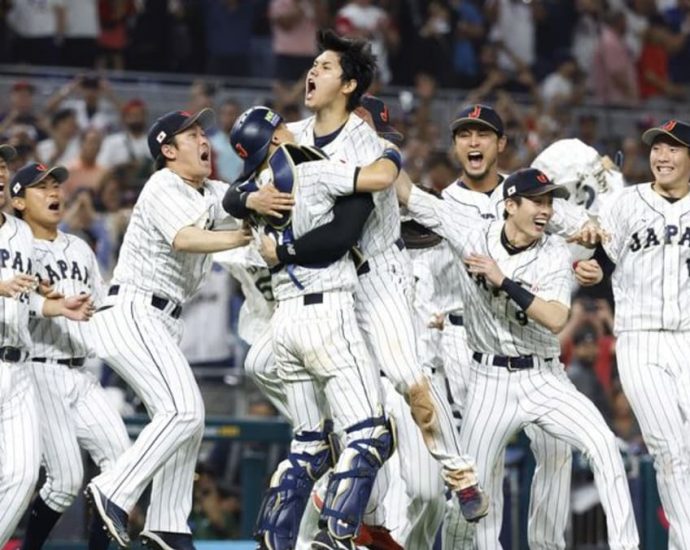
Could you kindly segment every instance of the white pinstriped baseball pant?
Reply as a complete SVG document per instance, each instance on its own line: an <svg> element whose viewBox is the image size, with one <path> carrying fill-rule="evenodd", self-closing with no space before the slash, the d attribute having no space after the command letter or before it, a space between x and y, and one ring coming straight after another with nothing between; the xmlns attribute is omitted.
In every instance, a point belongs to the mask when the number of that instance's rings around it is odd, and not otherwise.
<svg viewBox="0 0 690 550"><path fill-rule="evenodd" d="M690 332L656 331L623 331L617 336L616 349L619 373L624 392L639 423L644 440L654 461L660 498L670 524L669 535L669 550L690 549L690 442L688 438L688 425L690 421L690 366L687 361L690 350Z"/></svg>
<svg viewBox="0 0 690 550"><path fill-rule="evenodd" d="M35 391L25 363L0 362L0 548L9 540L28 505L39 475L41 454L37 411L35 403Z"/></svg>
<svg viewBox="0 0 690 550"><path fill-rule="evenodd" d="M151 295L121 286L119 295L106 298L105 304L113 306L95 314L93 321L97 354L113 368L143 401L151 419L128 450L106 471L92 481L104 495L127 512L131 511L148 484L153 481L150 506L147 512L145 528L149 530L182 533L190 533L187 521L192 507L194 473L204 429L204 403L191 368L178 346L183 327L182 321L173 318L168 310L162 311L151 305Z"/></svg>
<svg viewBox="0 0 690 550"><path fill-rule="evenodd" d="M37 409L42 420L40 430L43 461L46 471L46 480L40 491L41 499L55 512L64 512L73 502L82 486L84 473L80 445L88 452L102 471L106 471L131 444L122 418L110 403L105 392L93 375L82 368L73 368L53 362L29 362L28 369L35 385Z"/></svg>

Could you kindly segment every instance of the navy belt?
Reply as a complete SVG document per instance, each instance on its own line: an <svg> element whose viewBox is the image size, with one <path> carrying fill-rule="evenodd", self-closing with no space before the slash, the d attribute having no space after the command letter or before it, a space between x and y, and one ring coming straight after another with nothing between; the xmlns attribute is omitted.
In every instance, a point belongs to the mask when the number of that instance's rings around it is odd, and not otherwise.
<svg viewBox="0 0 690 550"><path fill-rule="evenodd" d="M455 326L464 326L464 318L462 315L458 315L448 314L448 319L451 324Z"/></svg>
<svg viewBox="0 0 690 550"><path fill-rule="evenodd" d="M309 294L303 295L303 303L305 306L319 304L323 303L323 293L313 293Z"/></svg>
<svg viewBox="0 0 690 550"><path fill-rule="evenodd" d="M152 295L151 300L151 305L159 310L163 311L167 308L169 304L174 303L169 299L154 295ZM182 306L178 304L169 312L170 316L177 320L180 316L182 311ZM108 295L118 295L120 287L119 285L114 285L109 288Z"/></svg>
<svg viewBox="0 0 690 550"><path fill-rule="evenodd" d="M71 368L81 367L84 366L86 360L84 357L64 359L51 359L44 357L34 357L30 361L41 363L56 363L61 365L65 365Z"/></svg>
<svg viewBox="0 0 690 550"><path fill-rule="evenodd" d="M535 359L532 355L525 356L511 357L494 355L492 356L475 352L472 355L473 360L479 363L485 364L488 363L494 366L506 368L511 371L520 370L525 370L533 368ZM546 361L552 361L551 357L543 360ZM491 357L490 361L485 359Z"/></svg>
<svg viewBox="0 0 690 550"><path fill-rule="evenodd" d="M360 276L369 273L371 269L368 260L365 260L357 269L357 276ZM405 244L402 238L398 238L393 244L401 251L405 249Z"/></svg>
<svg viewBox="0 0 690 550"><path fill-rule="evenodd" d="M9 362L19 362L23 360L23 356L24 354L22 350L18 348L12 347L6 346L8 347L0 347L0 361Z"/></svg>

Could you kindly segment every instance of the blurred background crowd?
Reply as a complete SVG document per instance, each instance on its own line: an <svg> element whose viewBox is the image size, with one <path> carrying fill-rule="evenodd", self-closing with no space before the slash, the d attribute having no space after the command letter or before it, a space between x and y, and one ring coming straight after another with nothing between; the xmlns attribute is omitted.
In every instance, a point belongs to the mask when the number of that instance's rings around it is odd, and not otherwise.
<svg viewBox="0 0 690 550"><path fill-rule="evenodd" d="M509 143L498 164L503 173L527 166L544 147L562 137L576 137L612 158L620 151L621 169L627 185L649 180L647 152L638 138L643 130L672 115L687 120L690 85L690 0L0 0L0 141L14 145L19 153L12 170L32 160L69 167L70 179L63 185L68 206L63 229L83 237L95 250L106 281L114 267L131 208L153 167L146 143L146 131L155 118L169 109L214 107L217 114L217 130L211 134L215 177L230 182L239 174L241 162L229 146L228 133L239 114L254 103L270 104L290 121L307 116L302 106L304 76L316 54L316 30L325 27L370 40L378 61L378 77L371 92L386 98L394 125L404 134L404 164L413 179L439 191L462 175L450 145L448 122L462 105L477 102L491 103L504 119ZM277 414L257 393L247 392L240 366L247 346L236 336L235 325L242 295L229 273L216 266L201 291L184 312L187 322L184 347L193 366L198 369L209 413L266 418ZM639 430L621 390L616 371L610 290L605 285L577 292L570 322L561 336L564 362L574 383L597 404L615 432L636 451L643 450ZM238 491L240 459L253 445L221 442L205 447L199 471L193 526L198 537L223 539L237 536L242 503ZM138 411L139 403L125 392L121 410L126 413ZM267 473L282 456L283 447L270 446ZM105 368L101 377L105 385L125 387ZM208 319L227 320L209 326Z"/></svg>

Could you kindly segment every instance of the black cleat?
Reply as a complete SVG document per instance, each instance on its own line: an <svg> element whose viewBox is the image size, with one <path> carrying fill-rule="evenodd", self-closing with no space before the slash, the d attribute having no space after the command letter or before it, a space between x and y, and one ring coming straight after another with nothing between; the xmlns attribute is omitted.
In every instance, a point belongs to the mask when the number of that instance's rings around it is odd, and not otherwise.
<svg viewBox="0 0 690 550"><path fill-rule="evenodd" d="M84 493L88 501L100 517L104 527L108 534L116 544L123 548L128 548L130 545L130 539L127 532L128 514L102 494L98 488L91 482L87 487Z"/></svg>

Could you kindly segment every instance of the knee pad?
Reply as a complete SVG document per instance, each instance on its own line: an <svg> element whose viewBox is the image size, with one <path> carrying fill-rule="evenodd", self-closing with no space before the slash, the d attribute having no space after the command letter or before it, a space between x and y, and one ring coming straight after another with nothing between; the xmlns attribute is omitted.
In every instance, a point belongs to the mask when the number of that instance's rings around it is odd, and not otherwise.
<svg viewBox="0 0 690 550"><path fill-rule="evenodd" d="M333 432L333 422L327 419L321 432L303 432L295 435L295 441L313 444L309 452L291 452L286 460L280 463L272 477L258 515L254 537L271 550L292 550L296 543L301 519L315 481L324 475L337 462L340 450L338 441Z"/></svg>
<svg viewBox="0 0 690 550"><path fill-rule="evenodd" d="M392 454L396 446L396 433L394 423L382 416L368 419L347 429L345 433L352 433L367 428L371 428L369 437L351 440L348 444L330 477L320 520L320 527L327 527L332 536L341 539L355 537L360 526L376 475L381 467Z"/></svg>

